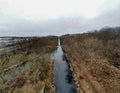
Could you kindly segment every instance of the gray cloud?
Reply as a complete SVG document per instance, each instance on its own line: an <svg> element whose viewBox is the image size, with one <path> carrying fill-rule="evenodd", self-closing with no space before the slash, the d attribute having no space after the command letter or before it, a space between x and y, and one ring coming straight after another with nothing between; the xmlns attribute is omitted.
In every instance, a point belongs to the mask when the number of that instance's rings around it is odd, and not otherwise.
<svg viewBox="0 0 120 93"><path fill-rule="evenodd" d="M120 13L119 11L120 7L118 7L116 8L105 11L107 10L103 11L102 11L101 15L98 16L98 17L91 19L84 19L80 17L66 17L56 19L42 20L28 20L18 16L4 16L3 18L4 12L3 10L3 14L0 15L0 36L38 36L55 35L72 34L77 33L81 33L93 30L103 28L101 27L107 26L111 27L120 26Z"/></svg>

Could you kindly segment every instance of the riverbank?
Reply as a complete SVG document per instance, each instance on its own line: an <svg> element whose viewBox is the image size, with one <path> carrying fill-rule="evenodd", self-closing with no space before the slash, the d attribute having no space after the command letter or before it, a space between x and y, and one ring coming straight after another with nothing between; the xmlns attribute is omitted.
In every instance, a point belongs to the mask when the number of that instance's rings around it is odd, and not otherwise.
<svg viewBox="0 0 120 93"><path fill-rule="evenodd" d="M42 93L54 93L55 89L52 82L53 80L52 81L53 73L52 75L53 70L52 66L53 64L52 60L50 58L46 57L44 59L43 57L40 61L40 59L35 61L30 68L24 71L4 84L2 87L2 93L12 93L10 92L15 93L31 93L36 92L36 93L40 92L44 87L44 92Z"/></svg>
<svg viewBox="0 0 120 93"><path fill-rule="evenodd" d="M53 54L52 57L54 61L54 82L56 90L56 93L77 93L77 91L75 83L73 79L72 74L70 70L70 68L66 58L65 57L64 53L61 46L60 40L58 40L58 47Z"/></svg>
<svg viewBox="0 0 120 93"><path fill-rule="evenodd" d="M8 53L6 53L2 55L0 55L0 68L1 73L0 76L3 77L3 82L4 83L0 84L0 92L3 93L24 93L31 93L35 92L37 93L41 91L41 93L42 93L43 90L43 93L54 93L55 91L55 89L53 83L53 78L52 80L53 74L53 61L50 56L49 53L54 50L57 46L57 37L53 37L52 36L48 37L32 38L29 40L20 42L15 45L20 48L16 49L18 50L14 50ZM7 80L4 77L5 73L8 73L9 78L12 74L13 76L13 77ZM16 70L20 71L18 72L17 73L19 74L16 74ZM8 72L9 70L9 74ZM10 72L11 71L13 72Z"/></svg>
<svg viewBox="0 0 120 93"><path fill-rule="evenodd" d="M69 35L62 36L61 39L63 48L66 54L66 56L69 61L70 66L73 73L74 78L76 82L76 84L78 88L78 93L119 93L120 89L120 67L119 63L120 59L120 43L119 45L120 40L120 36L119 31L116 31L115 33L114 29L104 29L104 30L96 32L87 33L83 34Z"/></svg>

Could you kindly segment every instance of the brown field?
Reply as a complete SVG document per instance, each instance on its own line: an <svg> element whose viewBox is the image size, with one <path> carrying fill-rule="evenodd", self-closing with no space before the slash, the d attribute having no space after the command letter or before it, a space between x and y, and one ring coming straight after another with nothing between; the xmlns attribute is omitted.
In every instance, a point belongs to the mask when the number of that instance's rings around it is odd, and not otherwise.
<svg viewBox="0 0 120 93"><path fill-rule="evenodd" d="M67 35L62 36L61 38L62 46L65 52L65 54L70 64L70 66L78 88L78 93L120 93L120 28L105 28L107 29L102 29L99 31L92 32L83 34Z"/></svg>
<svg viewBox="0 0 120 93"><path fill-rule="evenodd" d="M4 82L1 84L0 85L0 93L42 93L42 89L44 92L45 93L54 93L55 89L52 83L53 71L53 61L50 56L49 53L56 49L57 43L57 37L51 36L48 37L32 38L27 41L23 41L16 44L14 45L19 48L17 48L17 49L8 53L7 53L0 55L0 74L1 76L8 71L12 69L16 69L16 68L25 64L26 63L30 64L30 65L27 69L16 75L13 75L13 77L7 81L3 79ZM12 73L14 73L13 71Z"/></svg>

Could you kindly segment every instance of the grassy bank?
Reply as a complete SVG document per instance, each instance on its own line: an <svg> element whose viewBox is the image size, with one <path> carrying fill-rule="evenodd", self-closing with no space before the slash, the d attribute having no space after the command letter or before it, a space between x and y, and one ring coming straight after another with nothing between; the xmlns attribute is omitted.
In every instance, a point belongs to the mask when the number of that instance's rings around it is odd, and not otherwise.
<svg viewBox="0 0 120 93"><path fill-rule="evenodd" d="M99 31L82 34L70 35L66 35L61 37L63 48L70 63L72 71L73 71L74 77L76 81L76 83L78 87L78 93L84 92L85 93L119 93L120 91L120 28L105 28L107 29L102 29Z"/></svg>
<svg viewBox="0 0 120 93"><path fill-rule="evenodd" d="M1 86L0 84L0 89L1 89L0 93L40 93L40 90L42 92L43 89L44 93L54 93L54 88L52 84L52 80L53 74L52 76L53 68L53 63L50 57L49 53L55 49L57 45L57 37L51 36L47 37L33 38L28 39L30 40L25 40L14 45L17 47L18 47L17 50L12 51L8 53L0 55L0 75L2 75L2 73L5 73L10 70L14 68L16 68L23 65L27 62L31 64L26 70L24 70L20 73L14 76L12 79L5 81L4 82Z"/></svg>
<svg viewBox="0 0 120 93"><path fill-rule="evenodd" d="M34 57L42 55L46 53L49 53L55 49L57 45L57 37L53 37L51 36L49 37L45 37L35 38L37 37L33 38L28 39L30 40L25 40L20 42L16 44L15 43L15 47L17 47L17 49L12 51L11 52L0 55L0 71L8 69L12 67L14 67L14 65L18 64L18 65L24 62L24 61L28 61L29 60L34 59Z"/></svg>

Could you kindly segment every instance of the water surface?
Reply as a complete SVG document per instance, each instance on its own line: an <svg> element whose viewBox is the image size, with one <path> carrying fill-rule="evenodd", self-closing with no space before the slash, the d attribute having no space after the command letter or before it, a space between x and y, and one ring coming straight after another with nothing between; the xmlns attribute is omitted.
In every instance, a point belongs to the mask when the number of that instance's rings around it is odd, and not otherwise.
<svg viewBox="0 0 120 93"><path fill-rule="evenodd" d="M58 40L58 47L56 51L54 52L53 56L54 62L55 60L54 71L54 82L56 89L56 93L77 93L76 88L76 86L73 79L72 74L65 58L65 56L60 44L60 40Z"/></svg>

